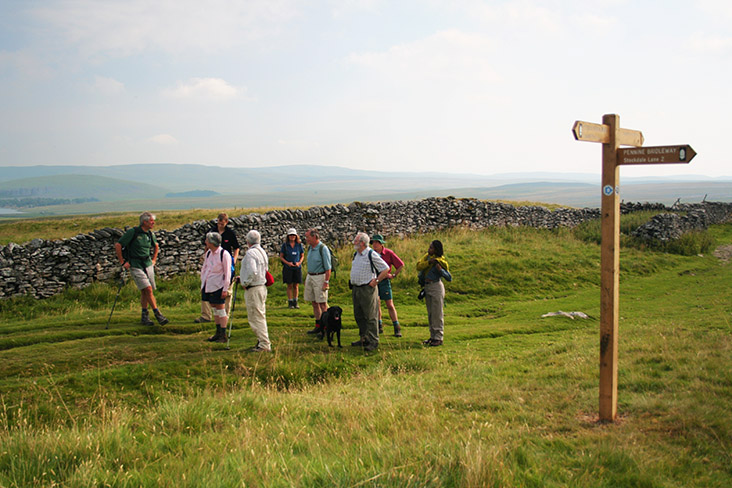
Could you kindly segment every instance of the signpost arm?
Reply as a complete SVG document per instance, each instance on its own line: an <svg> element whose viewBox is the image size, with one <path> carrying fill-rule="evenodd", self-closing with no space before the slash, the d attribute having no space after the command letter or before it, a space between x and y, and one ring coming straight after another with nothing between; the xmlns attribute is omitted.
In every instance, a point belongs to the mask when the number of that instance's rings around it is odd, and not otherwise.
<svg viewBox="0 0 732 488"><path fill-rule="evenodd" d="M614 421L617 413L618 355L619 280L620 214L619 180L618 145L619 115L603 115L603 124L609 127L609 142L603 143L602 172L601 230L602 235L601 252L601 308L600 331L600 366L599 409L600 421Z"/></svg>

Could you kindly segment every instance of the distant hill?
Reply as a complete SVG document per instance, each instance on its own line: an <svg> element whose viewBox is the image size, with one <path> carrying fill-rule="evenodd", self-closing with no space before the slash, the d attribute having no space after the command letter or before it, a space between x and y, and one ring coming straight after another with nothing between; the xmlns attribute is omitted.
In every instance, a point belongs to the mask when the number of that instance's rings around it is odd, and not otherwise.
<svg viewBox="0 0 732 488"><path fill-rule="evenodd" d="M211 190L195 190L191 191L182 192L174 193L167 193L164 198L195 198L208 197L220 195L219 193Z"/></svg>
<svg viewBox="0 0 732 488"><path fill-rule="evenodd" d="M185 164L133 164L108 166L62 166L0 167L0 198L25 196L68 199L95 198L100 202L74 203L25 209L24 216L96 213L100 212L202 208L291 207L353 202L414 199L439 196L472 197L489 200L525 201L583 207L598 207L600 203L600 175L572 173L517 173L488 176L463 174L391 172L360 170L329 166L303 165L251 168L230 168ZM677 178L624 178L621 185L621 198L626 201L649 201L671 204L680 198L682 202L717 201L732 201L732 179L695 177L685 180Z"/></svg>
<svg viewBox="0 0 732 488"><path fill-rule="evenodd" d="M161 197L166 193L164 189L150 184L98 176L74 174L66 175L40 176L0 182L0 198L25 197L68 198L95 198L101 201L108 201L125 200L155 196Z"/></svg>

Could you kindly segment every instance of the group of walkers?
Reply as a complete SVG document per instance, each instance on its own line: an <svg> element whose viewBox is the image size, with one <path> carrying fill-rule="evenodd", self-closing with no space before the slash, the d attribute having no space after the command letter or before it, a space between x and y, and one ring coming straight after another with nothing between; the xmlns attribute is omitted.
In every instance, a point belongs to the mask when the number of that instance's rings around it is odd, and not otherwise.
<svg viewBox="0 0 732 488"><path fill-rule="evenodd" d="M243 286L249 324L258 341L251 352L271 352L266 317L267 279L269 275L268 255L261 245L261 234L256 230L250 230L246 236L247 249L243 256L239 276L235 277L235 264L240 254L240 246L235 233L228 225L228 215L222 212L204 239L205 250L201 272L201 315L193 321L199 323L214 322L217 331L206 340L213 342L228 342L227 327L237 283ZM394 303L391 282L404 268L404 263L395 252L387 248L383 235L358 232L353 241L354 251L349 282L352 292L353 314L359 330L359 339L351 344L372 352L379 347L379 337L384 333L381 308L381 301L385 304L392 324L394 337L403 337ZM317 229L308 229L305 233L306 251L295 228L290 228L280 250L279 258L283 265L282 280L287 287L288 308L299 309L299 286L303 281L303 261L307 262L303 299L312 304L315 327L306 333L323 335L327 324L321 323L321 318L328 309L328 291L334 263L331 251L321 240ZM153 292L156 287L154 274L159 248L153 231L156 216L146 211L140 217L140 225L129 229L114 246L120 265L129 270L141 295L141 324L154 325L149 315L149 306L160 325L168 324L168 319L159 311ZM434 347L443 345L444 317L443 311L445 291L442 280L453 281L442 243L435 239L416 264L419 284L423 287L420 297L425 299L428 316L430 337L422 342L426 346Z"/></svg>

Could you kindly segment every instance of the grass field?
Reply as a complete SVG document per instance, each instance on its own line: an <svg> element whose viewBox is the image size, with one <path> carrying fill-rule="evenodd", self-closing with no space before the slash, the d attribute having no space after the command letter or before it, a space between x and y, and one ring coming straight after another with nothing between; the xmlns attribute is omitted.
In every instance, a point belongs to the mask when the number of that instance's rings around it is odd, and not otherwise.
<svg viewBox="0 0 732 488"><path fill-rule="evenodd" d="M138 294L130 283L123 290L109 329L104 329L116 291L114 284L99 284L38 302L23 298L0 302L0 486L311 486L468 487L481 486L726 487L732 485L732 303L729 284L732 267L709 254L684 256L628 247L621 252L621 308L619 353L619 420L612 424L598 423L599 287L599 248L585 229L549 231L523 228L431 234L388 243L408 264L393 285L404 338L384 334L379 351L368 355L353 347L332 348L304 333L313 326L310 307L288 310L284 286L277 282L268 293L268 317L273 354L246 353L255 342L241 301L234 312L231 351L204 341L213 328L192 323L198 312L198 277L185 275L162 283L156 295L171 324L147 328L139 325ZM414 263L435 237L442 239L455 281L447 285L445 346L424 349L419 342L428 337L425 306L419 299ZM357 338L346 284L350 249L339 250L342 267L333 282L330 303L344 306L344 345ZM732 244L732 224L710 229L715 245ZM592 319L540 318L545 312L585 311Z"/></svg>

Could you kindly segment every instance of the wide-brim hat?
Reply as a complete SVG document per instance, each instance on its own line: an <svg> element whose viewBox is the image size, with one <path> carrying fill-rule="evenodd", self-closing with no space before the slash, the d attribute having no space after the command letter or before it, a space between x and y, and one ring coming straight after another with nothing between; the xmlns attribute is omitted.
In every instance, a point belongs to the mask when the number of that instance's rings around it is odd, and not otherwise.
<svg viewBox="0 0 732 488"><path fill-rule="evenodd" d="M375 242L379 242L380 244L385 245L385 241L382 235L378 234L376 234L372 236L370 241L371 243Z"/></svg>
<svg viewBox="0 0 732 488"><path fill-rule="evenodd" d="M287 235L298 235L297 230L295 228L291 228L287 231Z"/></svg>

